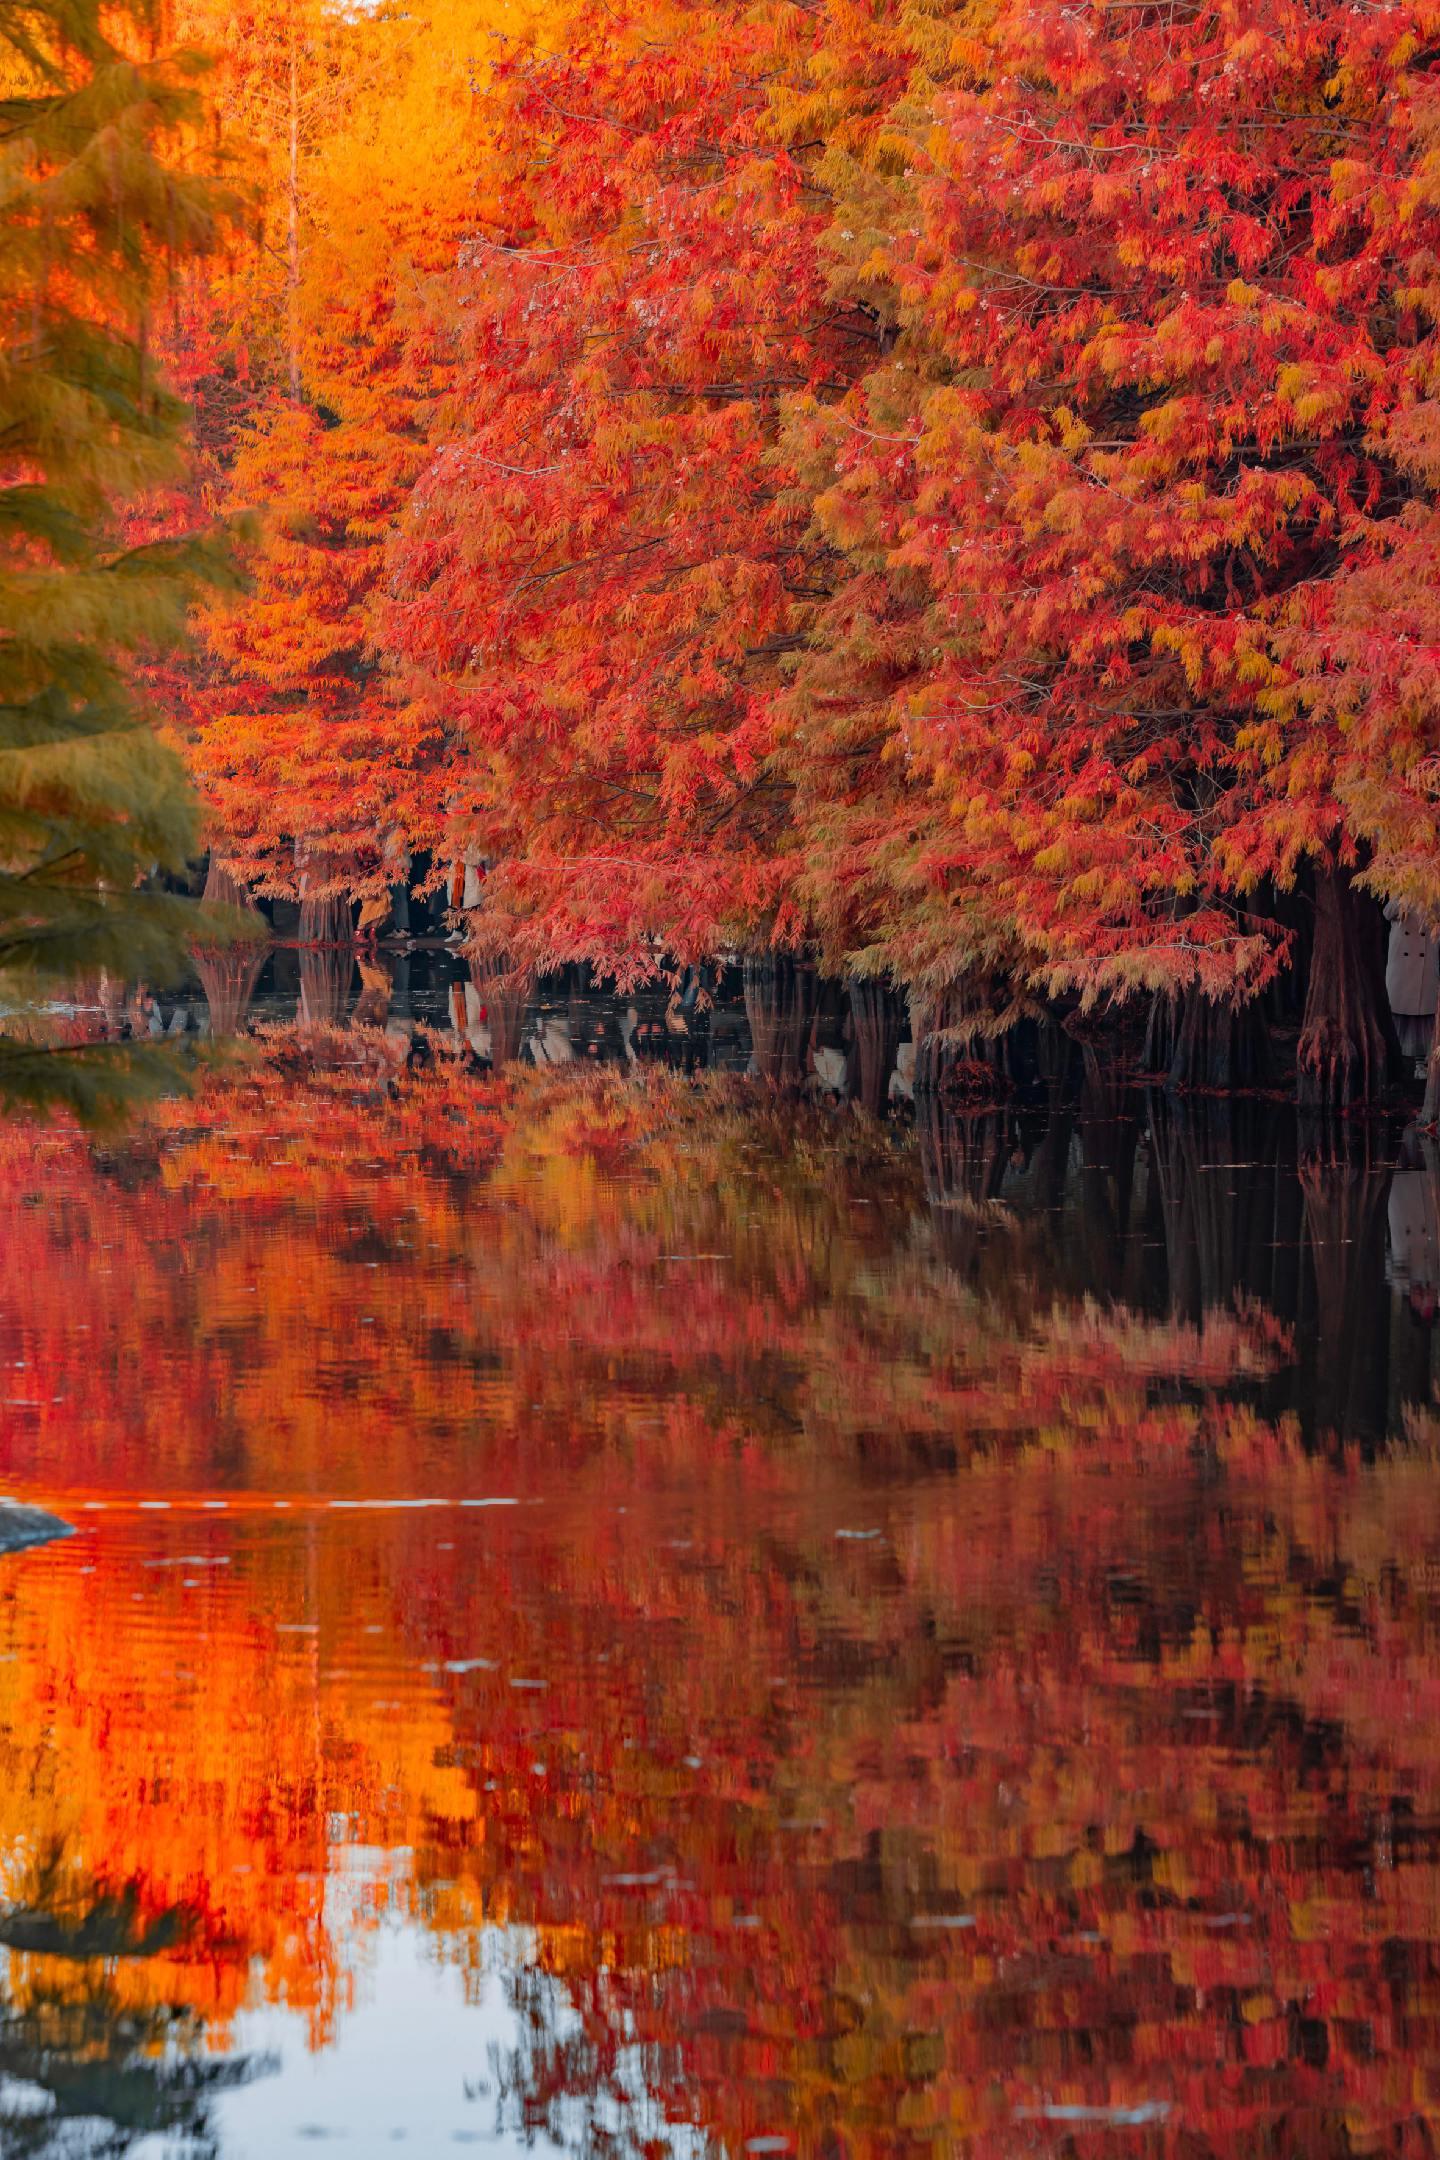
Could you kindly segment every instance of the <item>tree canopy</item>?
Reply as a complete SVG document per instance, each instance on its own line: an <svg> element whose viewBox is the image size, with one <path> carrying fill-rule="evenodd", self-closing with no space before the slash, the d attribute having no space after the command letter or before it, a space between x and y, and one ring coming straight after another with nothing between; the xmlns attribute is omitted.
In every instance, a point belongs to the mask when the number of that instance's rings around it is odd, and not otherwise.
<svg viewBox="0 0 1440 2160"><path fill-rule="evenodd" d="M1080 1009L1155 997L1204 1030L1263 998L1294 1007L1302 1090L1338 1102L1382 1088L1396 1055L1379 981L1378 900L1440 924L1433 712L1437 109L1431 0L1353 11L1332 0L1065 8L1023 0L625 0L596 14L556 0L432 0L422 9L254 8L223 24L211 0L189 0L189 29L221 50L213 92L265 207L258 242L179 276L163 358L195 402L197 459L173 529L215 504L259 514L245 603L203 611L201 653L163 676L220 859L244 887L383 916L397 885L444 887L473 946L539 964L582 959L623 981L717 953L787 953L907 989L939 1010Z"/></svg>
<svg viewBox="0 0 1440 2160"><path fill-rule="evenodd" d="M11 1008L96 966L152 974L175 961L186 916L175 898L136 886L157 871L180 869L199 844L196 810L178 748L164 741L137 683L137 661L178 641L198 579L223 573L223 553L210 538L137 537L126 528L126 511L179 478L185 463L186 410L153 361L154 321L171 278L214 247L233 202L205 168L199 55L157 51L158 19L143 5L103 9L97 0L39 0L0 8L0 998ZM10 1034L0 1055L0 1081L11 1091L86 1096L96 1083L93 1056L42 1060Z"/></svg>

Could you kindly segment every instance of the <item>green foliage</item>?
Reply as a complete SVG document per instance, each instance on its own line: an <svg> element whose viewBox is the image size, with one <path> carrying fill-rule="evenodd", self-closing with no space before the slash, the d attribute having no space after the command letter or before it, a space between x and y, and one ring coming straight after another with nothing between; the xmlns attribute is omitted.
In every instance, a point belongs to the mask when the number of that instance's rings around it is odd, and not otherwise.
<svg viewBox="0 0 1440 2160"><path fill-rule="evenodd" d="M156 376L148 355L150 318L177 266L212 247L234 203L197 164L204 111L196 88L203 63L194 53L142 59L128 48L152 43L156 26L144 0L115 11L94 0L0 0L0 1007L28 1033L37 1001L82 970L109 967L156 978L174 967L197 928L195 910L180 898L139 885L182 867L198 846L195 807L179 756L161 741L134 683L135 662L178 642L195 584L227 577L225 550L215 535L128 545L125 515L147 494L173 483L184 469L187 410ZM60 1097L81 1106L127 1084L140 1067L67 1057ZM0 1090L33 1099L41 1066L30 1040L0 1052Z"/></svg>

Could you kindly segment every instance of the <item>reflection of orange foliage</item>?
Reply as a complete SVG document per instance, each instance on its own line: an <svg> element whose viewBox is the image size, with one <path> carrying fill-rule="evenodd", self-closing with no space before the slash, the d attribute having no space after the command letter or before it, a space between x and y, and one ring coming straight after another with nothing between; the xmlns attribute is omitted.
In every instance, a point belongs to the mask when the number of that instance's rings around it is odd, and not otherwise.
<svg viewBox="0 0 1440 2160"><path fill-rule="evenodd" d="M910 1187L910 1160L870 1126L762 1111L673 1083L516 1076L481 1088L447 1070L384 1084L369 1070L303 1071L291 1056L159 1109L123 1148L61 1132L0 1134L0 1369L8 1482L70 1511L83 1535L6 1565L0 1600L0 1842L17 1870L55 1839L83 1879L138 1884L144 1912L186 1909L192 1932L173 1952L119 1966L126 2001L188 2003L217 2029L257 1996L293 2002L322 2041L346 2003L380 1912L399 1909L465 1972L479 1973L483 1922L515 1922L579 2019L562 2038L539 1983L512 1982L530 2024L514 2083L535 2126L624 2088L637 2050L651 2097L731 2150L779 2134L808 2156L890 2156L918 2142L995 2157L1066 2135L1082 2153L1143 2134L1198 2154L1417 2152L1440 2121L1412 2071L1429 2027L1429 1945L1439 1932L1440 1502L1420 1421L1407 1456L1317 1461L1247 1399L1288 1354L1274 1316L1241 1303L1181 1325L1054 1289L1018 1237L961 1280Z"/></svg>
<svg viewBox="0 0 1440 2160"><path fill-rule="evenodd" d="M11 1580L6 1626L13 1660L0 1668L0 1726L3 1730L4 1845L23 1852L52 1839L75 1868L141 1889L142 1912L181 1908L188 1924L178 1951L121 1968L146 2004L180 1999L221 2024L248 1995L251 1960L261 1960L265 1994L307 2011L315 2037L324 2038L347 1984L325 1915L326 1876L334 1839L387 1848L413 1845L430 1819L470 1820L475 1807L462 1779L433 1767L450 1728L438 1697L410 1687L403 1720L386 1707L378 1675L370 1696L328 1670L315 1627L292 1616L323 1608L326 1628L363 1651L369 1610L334 1539L242 1532L237 1540L212 1519L182 1515L158 1537L140 1535L136 1518L106 1515L99 1529Z"/></svg>

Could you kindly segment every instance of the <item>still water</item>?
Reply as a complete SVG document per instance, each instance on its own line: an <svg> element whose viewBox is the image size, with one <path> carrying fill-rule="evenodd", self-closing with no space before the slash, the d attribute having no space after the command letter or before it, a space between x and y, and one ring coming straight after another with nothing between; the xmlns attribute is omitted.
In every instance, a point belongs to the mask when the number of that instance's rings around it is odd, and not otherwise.
<svg viewBox="0 0 1440 2160"><path fill-rule="evenodd" d="M115 1137L0 1129L0 1408L4 1489L65 1515L77 1534L0 1566L0 2152L265 2160L293 2154L880 2155L1423 2155L1440 2138L1440 1429L1431 1406L1440 1160L1387 1134L1303 1135L1262 1107L1187 1118L1145 1103L905 1127L673 1073L417 1073L388 1086L277 1044Z"/></svg>

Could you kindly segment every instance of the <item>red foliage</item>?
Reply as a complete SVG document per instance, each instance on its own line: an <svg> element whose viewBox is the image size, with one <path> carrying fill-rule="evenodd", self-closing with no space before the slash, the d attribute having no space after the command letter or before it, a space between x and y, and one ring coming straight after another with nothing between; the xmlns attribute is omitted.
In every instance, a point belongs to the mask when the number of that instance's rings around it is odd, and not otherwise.
<svg viewBox="0 0 1440 2160"><path fill-rule="evenodd" d="M521 23L457 76L453 24L328 17L301 94L284 37L256 17L232 102L259 115L294 238L287 294L270 296L260 409L239 436L229 490L269 516L249 601L214 624L197 759L227 848L258 883L381 894L422 848L453 878L476 938L527 962L586 958L624 978L721 949L810 948L835 972L885 973L931 997L964 983L992 1006L1018 991L1095 1000L1145 990L1246 1000L1292 960L1295 882L1351 871L1437 921L1433 606L1437 211L1433 0L1354 10L1331 0L1070 12L1028 4L634 0ZM1306 1033L1321 1095L1383 1084L1374 997L1322 983ZM393 152L418 126L432 164Z"/></svg>
<svg viewBox="0 0 1440 2160"><path fill-rule="evenodd" d="M844 388L874 340L863 311L829 295L817 246L825 200L778 138L764 84L803 69L821 50L823 16L730 0L718 8L672 4L608 10L572 27L564 54L515 58L500 74L505 113L494 211L468 241L450 286L464 357L445 434L398 533L384 639L412 692L446 717L467 762L452 821L457 841L498 860L486 907L548 957L587 956L628 973L650 964L656 942L688 958L735 940L766 944L804 929L786 902L787 796L776 775L775 686L783 657L800 644L826 573L777 433L785 399Z"/></svg>

